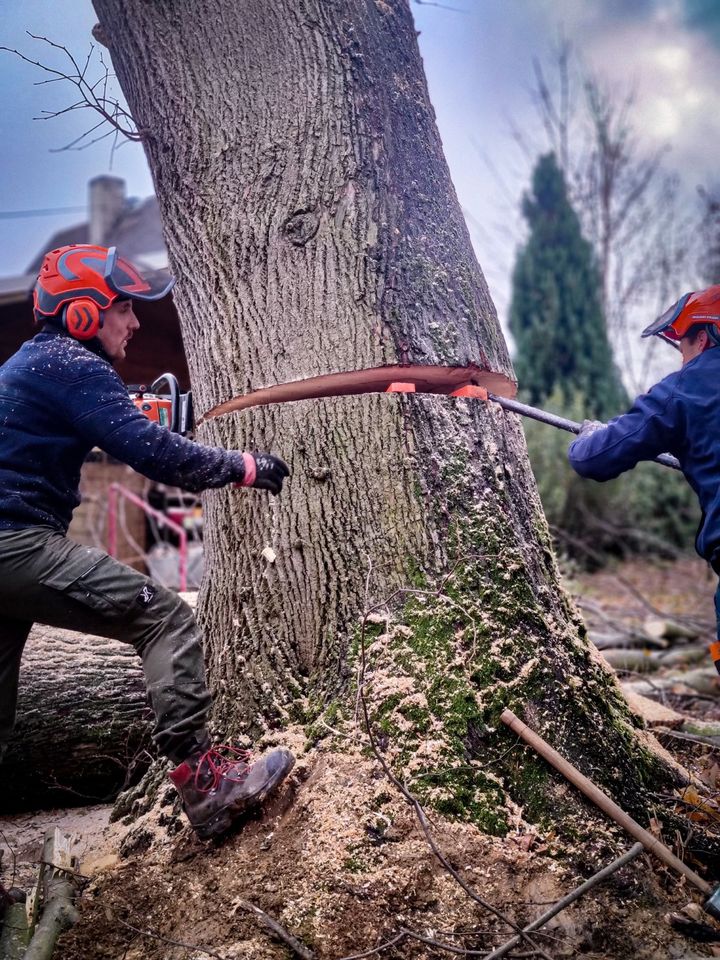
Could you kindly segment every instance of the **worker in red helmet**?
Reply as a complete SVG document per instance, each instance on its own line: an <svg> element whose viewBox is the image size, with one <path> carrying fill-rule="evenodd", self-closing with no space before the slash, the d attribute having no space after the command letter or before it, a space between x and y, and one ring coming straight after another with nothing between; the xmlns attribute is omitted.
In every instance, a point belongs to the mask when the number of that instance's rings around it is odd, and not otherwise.
<svg viewBox="0 0 720 960"><path fill-rule="evenodd" d="M700 291L687 293L643 331L642 337L658 336L677 347L682 355L682 367L665 378L636 400L631 410L606 424L586 421L581 432L568 451L570 463L581 476L601 481L614 478L643 460L650 460L662 453L671 453L679 460L683 473L697 495L702 511L702 517L696 539L696 550L720 576L720 376L720 301L720 284ZM715 595L718 640L709 648L715 665L720 674L720 584Z"/></svg>
<svg viewBox="0 0 720 960"><path fill-rule="evenodd" d="M170 777L182 797L184 809L197 834L204 839L220 836L238 816L277 787L295 763L288 749L277 748L250 765L246 757L211 746L206 726L211 700L205 681L201 638L193 613L177 594L97 549L75 543L66 536L73 510L79 503L80 466L95 446L155 481L193 491L229 485L250 486L279 494L289 471L285 463L273 454L229 451L192 442L147 419L136 407L112 365L121 360L139 324L134 312L134 300L156 300L168 294L174 284L169 276L145 276L112 248L74 244L49 252L43 262L34 291L34 312L43 329L0 367L0 757L14 727L21 654L33 621L132 643L140 656L155 720L153 736L159 750L175 763Z"/></svg>

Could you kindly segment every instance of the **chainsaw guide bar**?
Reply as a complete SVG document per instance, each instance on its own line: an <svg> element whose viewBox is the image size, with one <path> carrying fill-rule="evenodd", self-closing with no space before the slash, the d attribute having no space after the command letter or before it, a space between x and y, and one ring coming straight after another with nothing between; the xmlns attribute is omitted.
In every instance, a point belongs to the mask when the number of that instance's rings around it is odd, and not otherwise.
<svg viewBox="0 0 720 960"><path fill-rule="evenodd" d="M445 395L471 396L473 391L459 392L466 387L477 387L501 397L513 398L517 391L517 384L507 376L471 364L467 366L409 365L391 365L355 371L323 375L263 388L231 399L213 407L197 421L197 425L221 415L262 405L310 399L389 392L400 392Z"/></svg>

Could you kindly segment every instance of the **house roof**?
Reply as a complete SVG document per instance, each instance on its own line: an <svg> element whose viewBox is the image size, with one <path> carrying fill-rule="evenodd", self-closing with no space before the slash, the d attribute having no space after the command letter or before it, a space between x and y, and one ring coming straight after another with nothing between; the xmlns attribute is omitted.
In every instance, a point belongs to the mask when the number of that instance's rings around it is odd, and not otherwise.
<svg viewBox="0 0 720 960"><path fill-rule="evenodd" d="M118 247L123 256L137 264L159 268L168 265L167 252L162 234L161 222L157 198L153 196L141 201L131 201L123 215L112 232L109 242Z"/></svg>
<svg viewBox="0 0 720 960"><path fill-rule="evenodd" d="M121 254L139 267L148 270L159 270L167 267L168 259L162 233L158 202L155 196L142 199L124 197L124 181L108 176L101 176L91 181L91 215L93 201L92 188L94 184L108 183L116 188L114 198L119 204L119 213L106 231L102 243L107 246L117 246ZM66 245L88 243L90 236L90 222L85 222L66 227L50 236L44 243L24 273L20 275L0 277L0 306L11 303L20 303L29 298L46 252Z"/></svg>
<svg viewBox="0 0 720 960"><path fill-rule="evenodd" d="M122 255L138 266L146 266L158 269L167 265L167 253L163 239L157 198L153 196L142 200L132 199L126 201L122 212L104 240L106 246L117 246ZM37 276L45 253L62 246L89 242L89 224L83 223L60 230L47 241L27 269L27 273Z"/></svg>
<svg viewBox="0 0 720 960"><path fill-rule="evenodd" d="M0 277L0 306L9 303L18 303L27 299L28 301L37 276L37 272L31 274L27 274L5 277Z"/></svg>
<svg viewBox="0 0 720 960"><path fill-rule="evenodd" d="M48 240L43 249L35 258L27 268L26 273L31 274L37 277L43 259L46 252L66 245L78 243L87 243L89 231L88 224L79 224L59 231Z"/></svg>

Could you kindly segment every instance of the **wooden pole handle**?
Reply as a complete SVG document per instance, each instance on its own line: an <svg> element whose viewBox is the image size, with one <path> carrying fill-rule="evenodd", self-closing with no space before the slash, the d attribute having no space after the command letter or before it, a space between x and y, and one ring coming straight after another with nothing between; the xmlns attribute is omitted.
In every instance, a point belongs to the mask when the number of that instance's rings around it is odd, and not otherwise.
<svg viewBox="0 0 720 960"><path fill-rule="evenodd" d="M653 853L662 861L686 877L693 885L707 896L711 894L713 888L650 833L643 828L601 790L524 723L510 710L506 708L501 715L501 721L517 734L594 803L632 836L642 843L646 850Z"/></svg>

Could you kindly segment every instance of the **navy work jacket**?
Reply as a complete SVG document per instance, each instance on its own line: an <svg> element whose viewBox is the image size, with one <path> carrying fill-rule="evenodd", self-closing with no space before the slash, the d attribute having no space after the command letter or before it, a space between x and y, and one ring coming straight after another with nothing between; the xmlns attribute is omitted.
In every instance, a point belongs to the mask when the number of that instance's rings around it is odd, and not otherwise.
<svg viewBox="0 0 720 960"><path fill-rule="evenodd" d="M79 486L81 467L89 452L96 446L153 480L194 492L243 480L245 469L242 454L195 443L147 419L131 401L126 387L95 340L88 347L64 334L44 331L25 343L0 369L0 529L45 525L65 533L74 509L80 503Z"/></svg>
<svg viewBox="0 0 720 960"><path fill-rule="evenodd" d="M699 499L702 517L696 540L696 550L709 561L720 548L720 346L704 352L651 388L649 392L637 398L629 412L613 419L603 428L579 437L570 444L568 455L571 465L580 476L600 481L612 479L635 466L639 461L652 459L662 453L671 453L679 460L683 473Z"/></svg>

